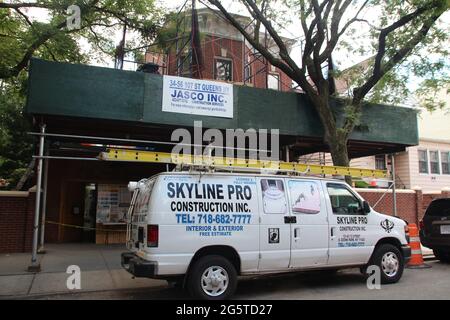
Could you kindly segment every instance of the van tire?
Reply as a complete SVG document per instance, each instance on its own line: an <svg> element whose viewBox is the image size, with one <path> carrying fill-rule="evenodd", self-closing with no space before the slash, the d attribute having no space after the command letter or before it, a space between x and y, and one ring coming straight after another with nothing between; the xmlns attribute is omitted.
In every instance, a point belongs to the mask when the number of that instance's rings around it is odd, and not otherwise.
<svg viewBox="0 0 450 320"><path fill-rule="evenodd" d="M404 259L399 249L395 246L391 244L382 244L376 248L374 253L368 265L377 265L380 269L381 284L389 284L398 282L402 276L404 269ZM396 263L397 265L395 274L389 268Z"/></svg>
<svg viewBox="0 0 450 320"><path fill-rule="evenodd" d="M197 299L210 300L223 300L229 298L235 292L237 284L237 273L235 268L229 260L219 255L210 255L199 258L197 261L196 260L190 269L188 276L187 283L188 290L191 296ZM221 283L216 285L216 288L226 284L226 287L222 293L216 296L206 293L203 286L207 285L207 281L211 279L205 280L208 270L213 271L217 271L220 278L226 277L225 281L217 280ZM218 294L221 290L220 288Z"/></svg>

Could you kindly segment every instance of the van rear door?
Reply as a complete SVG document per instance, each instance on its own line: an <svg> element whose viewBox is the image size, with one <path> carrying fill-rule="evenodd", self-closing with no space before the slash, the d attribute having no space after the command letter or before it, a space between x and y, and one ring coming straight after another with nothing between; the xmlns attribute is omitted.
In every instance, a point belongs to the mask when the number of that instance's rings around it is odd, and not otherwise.
<svg viewBox="0 0 450 320"><path fill-rule="evenodd" d="M143 249L146 240L147 228L147 216L149 213L149 202L154 182L154 179L153 179L140 182L138 188L135 189L129 211L127 225L127 247L129 250L136 251Z"/></svg>

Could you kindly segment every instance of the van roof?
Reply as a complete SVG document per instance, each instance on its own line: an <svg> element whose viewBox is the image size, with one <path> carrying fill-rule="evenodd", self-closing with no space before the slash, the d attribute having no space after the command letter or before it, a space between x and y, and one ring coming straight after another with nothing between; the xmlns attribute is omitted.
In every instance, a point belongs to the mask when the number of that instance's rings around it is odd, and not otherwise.
<svg viewBox="0 0 450 320"><path fill-rule="evenodd" d="M195 171L191 172L187 171L172 171L170 172L162 172L154 175L149 178L153 178L162 175L190 175L213 176L231 176L260 177L283 178L288 178L303 179L312 180L310 179L318 180L336 182L345 182L345 180L329 178L318 177L310 175L309 176L287 175L266 174L252 173L218 172L205 172Z"/></svg>

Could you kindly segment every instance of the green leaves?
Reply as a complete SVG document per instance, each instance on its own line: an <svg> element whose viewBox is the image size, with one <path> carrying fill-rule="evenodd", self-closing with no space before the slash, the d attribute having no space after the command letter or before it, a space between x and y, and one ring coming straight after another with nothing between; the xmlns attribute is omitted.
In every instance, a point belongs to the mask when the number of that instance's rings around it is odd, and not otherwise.
<svg viewBox="0 0 450 320"><path fill-rule="evenodd" d="M26 133L31 127L29 121L23 114L26 94L27 67L29 59L33 56L56 61L79 63L85 63L106 57L113 61L116 42L115 33L126 25L129 32L136 32L141 36L135 41L141 44L154 40L157 30L161 25L163 9L158 6L154 0L39 0L37 1L11 1L7 3L0 1L0 179L6 179L10 182L9 187L13 188L30 161L33 150L32 140ZM67 9L71 5L79 5L81 12L81 29L71 31L66 27ZM142 57L143 53L135 52L136 57ZM32 15L40 15L41 19L35 19Z"/></svg>

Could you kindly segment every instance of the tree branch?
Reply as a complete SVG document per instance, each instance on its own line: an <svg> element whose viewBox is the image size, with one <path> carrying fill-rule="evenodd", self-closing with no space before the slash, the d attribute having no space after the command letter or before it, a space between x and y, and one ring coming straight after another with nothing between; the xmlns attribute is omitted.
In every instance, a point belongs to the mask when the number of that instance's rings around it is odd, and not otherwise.
<svg viewBox="0 0 450 320"><path fill-rule="evenodd" d="M435 4L433 2L418 8L415 11L404 16L398 20L380 31L378 43L378 48L372 73L366 83L354 90L354 102L362 101L364 97L391 68L409 54L412 50L427 34L433 24L441 15L443 11L439 10L426 19L421 29L402 47L396 53L387 63L383 64L382 62L386 52L386 40L389 34L404 26L419 16L431 9L433 9Z"/></svg>

